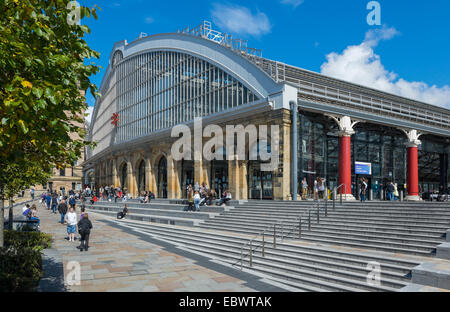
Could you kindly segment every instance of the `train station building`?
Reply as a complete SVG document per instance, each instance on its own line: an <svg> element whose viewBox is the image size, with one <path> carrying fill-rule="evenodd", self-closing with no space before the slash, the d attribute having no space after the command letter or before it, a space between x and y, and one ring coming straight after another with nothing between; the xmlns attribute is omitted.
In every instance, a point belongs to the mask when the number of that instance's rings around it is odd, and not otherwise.
<svg viewBox="0 0 450 312"><path fill-rule="evenodd" d="M204 182L219 192L229 188L234 199L292 200L296 189L300 193L300 181L306 178L310 188L317 177L325 178L328 189L337 187L350 198L358 198L358 178L366 177L373 199L383 198L383 190L390 181L395 182L408 200L418 200L420 193L449 188L450 110L333 78L263 57L261 51L247 47L247 42L213 30L210 23L205 22L194 29L185 29L177 32L140 37L132 42L122 41L114 44L100 89L102 96L96 102L89 131L89 140L97 142L96 148L88 151L83 165L84 183L97 186L108 185L121 186L136 197L141 191L151 190L160 198L184 198L186 185ZM269 134L266 141L245 142L245 153L259 152L262 145L267 145L271 151L277 150L278 166L271 171L260 170L265 160L257 158L210 160L194 158L175 159L170 151L177 138L171 136L173 126L184 125L194 129L194 118L201 118L203 126L219 125L225 134L228 125L278 126L279 134L275 140ZM222 146L219 153L227 154L227 147Z"/></svg>

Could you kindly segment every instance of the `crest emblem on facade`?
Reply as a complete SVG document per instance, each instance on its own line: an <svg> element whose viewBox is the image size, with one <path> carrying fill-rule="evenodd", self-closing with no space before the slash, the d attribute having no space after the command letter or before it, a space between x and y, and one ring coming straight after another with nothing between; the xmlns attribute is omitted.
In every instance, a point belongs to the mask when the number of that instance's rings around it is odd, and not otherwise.
<svg viewBox="0 0 450 312"><path fill-rule="evenodd" d="M113 113L113 116L111 118L112 122L110 123L113 124L114 126L118 126L117 125L119 121L119 114L117 113Z"/></svg>

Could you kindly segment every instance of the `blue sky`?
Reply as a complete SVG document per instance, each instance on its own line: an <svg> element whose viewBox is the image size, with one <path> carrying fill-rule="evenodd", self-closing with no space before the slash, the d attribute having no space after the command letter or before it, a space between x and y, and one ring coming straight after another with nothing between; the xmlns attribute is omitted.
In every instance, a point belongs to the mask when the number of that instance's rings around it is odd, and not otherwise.
<svg viewBox="0 0 450 312"><path fill-rule="evenodd" d="M204 20L212 21L216 29L249 41L249 46L262 49L265 57L321 73L445 107L450 108L450 0L379 0L381 11L381 26L368 26L367 15L371 12L366 7L370 0L282 0L260 1L187 1L117 0L78 0L82 5L91 6L98 4L101 9L98 20L86 19L81 22L91 28L92 34L86 38L89 45L101 53L101 59L94 61L103 67L100 73L92 79L98 86L106 69L109 55L115 42L125 39L131 42L142 32L152 34L174 32L187 26L196 26ZM95 101L89 96L88 103L92 107Z"/></svg>

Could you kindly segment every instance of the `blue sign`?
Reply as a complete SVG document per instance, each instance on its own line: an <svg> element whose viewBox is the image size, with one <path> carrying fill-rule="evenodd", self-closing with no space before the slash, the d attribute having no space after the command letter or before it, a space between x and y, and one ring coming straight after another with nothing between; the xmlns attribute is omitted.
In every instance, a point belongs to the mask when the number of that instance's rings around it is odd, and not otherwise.
<svg viewBox="0 0 450 312"><path fill-rule="evenodd" d="M371 175L372 173L372 164L370 163L359 162L355 162L355 174L366 175Z"/></svg>

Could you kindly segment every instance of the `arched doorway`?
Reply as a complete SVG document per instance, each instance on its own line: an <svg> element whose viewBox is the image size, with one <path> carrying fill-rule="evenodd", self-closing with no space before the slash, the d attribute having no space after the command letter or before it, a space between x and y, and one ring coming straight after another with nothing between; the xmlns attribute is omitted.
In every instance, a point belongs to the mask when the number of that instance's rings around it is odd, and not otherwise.
<svg viewBox="0 0 450 312"><path fill-rule="evenodd" d="M187 198L187 188L190 184L194 187L195 184L194 179L194 162L191 160L186 160L182 159L181 162L181 173L182 171L181 178L181 190L182 198Z"/></svg>
<svg viewBox="0 0 450 312"><path fill-rule="evenodd" d="M162 157L159 162L158 167L158 177L157 181L158 189L158 197L161 198L167 198L167 161L165 157Z"/></svg>
<svg viewBox="0 0 450 312"><path fill-rule="evenodd" d="M265 140L261 140L256 144L249 150L249 155L258 155L258 160L249 160L248 179L249 195L250 199L264 199L269 200L273 199L273 173L269 171L261 171L261 164L264 163L261 159L261 153L271 154L271 147L270 142Z"/></svg>
<svg viewBox="0 0 450 312"><path fill-rule="evenodd" d="M85 184L89 186L92 190L95 184L95 172L94 170L90 170L86 175L86 177Z"/></svg>
<svg viewBox="0 0 450 312"><path fill-rule="evenodd" d="M145 177L145 162L146 161L142 160L139 165L138 170L137 181L139 196L141 193L141 192L145 191L146 182Z"/></svg>
<svg viewBox="0 0 450 312"><path fill-rule="evenodd" d="M215 160L215 159L211 161L211 171L210 175L211 179L211 184L210 188L214 190L218 196L221 196L226 189L228 189L228 162L226 159L226 147L220 147L216 152L223 155L223 160Z"/></svg>
<svg viewBox="0 0 450 312"><path fill-rule="evenodd" d="M127 180L128 174L128 167L126 163L122 165L120 175L120 183L122 190L128 186Z"/></svg>

